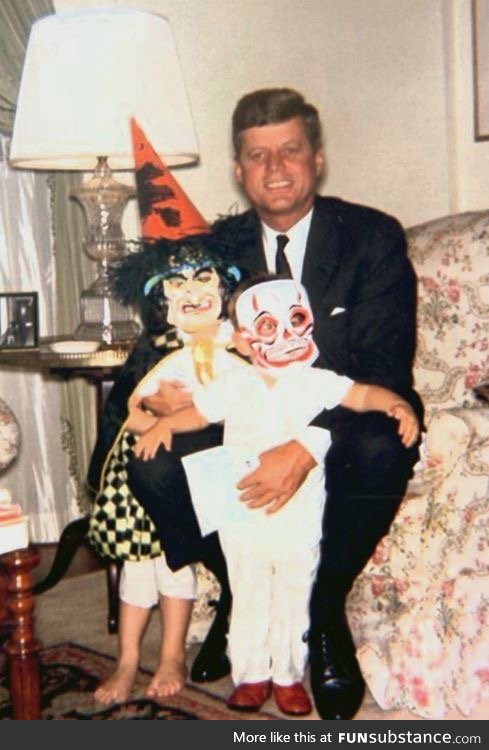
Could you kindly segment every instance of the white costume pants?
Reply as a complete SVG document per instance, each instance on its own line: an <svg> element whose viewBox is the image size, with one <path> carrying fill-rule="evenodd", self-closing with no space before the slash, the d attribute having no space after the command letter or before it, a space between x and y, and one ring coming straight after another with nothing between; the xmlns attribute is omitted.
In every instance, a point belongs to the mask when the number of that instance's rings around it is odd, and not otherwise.
<svg viewBox="0 0 489 750"><path fill-rule="evenodd" d="M245 682L257 682L271 679L278 685L289 685L302 680L307 658L307 645L302 638L309 628L309 598L319 559L319 545L310 548L298 539L287 539L281 534L280 544L267 544L268 533L274 533L272 523L266 533L252 533L238 534L235 529L220 529L219 535L227 563L233 601L229 634L229 652L232 668L232 678L235 686Z"/></svg>
<svg viewBox="0 0 489 750"><path fill-rule="evenodd" d="M164 554L156 558L138 561L125 561L122 569L119 590L119 598L127 604L143 608L150 608L158 603L160 595L172 598L185 599L196 599L196 576L192 566L187 566L176 572L171 571L166 562Z"/></svg>

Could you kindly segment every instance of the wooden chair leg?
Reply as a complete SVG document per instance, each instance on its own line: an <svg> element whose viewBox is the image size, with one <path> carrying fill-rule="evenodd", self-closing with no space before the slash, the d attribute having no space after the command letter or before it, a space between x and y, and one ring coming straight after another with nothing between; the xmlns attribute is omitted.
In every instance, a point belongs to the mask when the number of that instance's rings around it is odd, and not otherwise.
<svg viewBox="0 0 489 750"><path fill-rule="evenodd" d="M118 632L119 620L119 583L121 566L116 562L109 562L106 567L108 602L108 632L114 634Z"/></svg>
<svg viewBox="0 0 489 750"><path fill-rule="evenodd" d="M61 535L54 560L50 570L46 577L34 586L34 594L37 595L49 590L62 580L80 546L86 543L90 517L86 516L75 520L66 526ZM108 632L113 634L118 632L119 601L118 592L120 573L120 564L112 562L106 565L108 604Z"/></svg>
<svg viewBox="0 0 489 750"><path fill-rule="evenodd" d="M85 542L89 524L89 518L86 516L75 520L68 524L63 531L59 540L55 557L51 568L46 577L35 585L34 590L35 595L43 593L54 587L63 578L80 546Z"/></svg>
<svg viewBox="0 0 489 750"><path fill-rule="evenodd" d="M36 638L34 630L34 604L32 571L41 559L35 548L30 547L3 555L2 561L7 573L7 616L11 623L11 634L5 646L9 659L10 686L13 714L13 719L22 720L37 720L41 719L40 706L40 686L39 661L40 641Z"/></svg>

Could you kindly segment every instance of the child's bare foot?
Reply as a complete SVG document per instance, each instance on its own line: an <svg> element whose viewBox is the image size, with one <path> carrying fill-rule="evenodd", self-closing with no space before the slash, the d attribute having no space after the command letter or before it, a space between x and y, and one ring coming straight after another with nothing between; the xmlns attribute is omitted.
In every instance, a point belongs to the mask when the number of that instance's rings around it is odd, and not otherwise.
<svg viewBox="0 0 489 750"><path fill-rule="evenodd" d="M100 685L94 693L95 699L102 704L123 703L127 701L137 672L137 664L119 664L115 672L104 682Z"/></svg>
<svg viewBox="0 0 489 750"><path fill-rule="evenodd" d="M176 693L181 690L185 683L187 674L187 670L184 662L177 659L166 659L160 662L154 675L146 691L147 696L153 698L158 698L167 697Z"/></svg>

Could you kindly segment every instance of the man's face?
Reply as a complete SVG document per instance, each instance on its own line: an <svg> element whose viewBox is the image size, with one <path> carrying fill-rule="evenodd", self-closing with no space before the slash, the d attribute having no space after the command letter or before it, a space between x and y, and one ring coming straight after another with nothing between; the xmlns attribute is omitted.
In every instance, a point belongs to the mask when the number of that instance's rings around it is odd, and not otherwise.
<svg viewBox="0 0 489 750"><path fill-rule="evenodd" d="M308 213L313 203L318 177L324 165L324 155L322 150L314 152L307 138L302 118L296 117L282 123L248 128L241 133L241 150L235 165L235 174L250 201L256 209L260 217L266 224L279 231L286 231Z"/></svg>
<svg viewBox="0 0 489 750"><path fill-rule="evenodd" d="M220 289L220 279L214 268L202 268L200 269L185 269L163 281L163 291L168 303L168 322L174 325L186 333L196 333L215 326L221 313L222 303Z"/></svg>
<svg viewBox="0 0 489 750"><path fill-rule="evenodd" d="M237 300L235 312L238 324L238 334L247 344L253 364L260 369L274 376L279 376L292 366L299 367L308 366L317 358L318 352L312 337L313 317L305 289L291 279L279 279L259 284L244 291Z"/></svg>

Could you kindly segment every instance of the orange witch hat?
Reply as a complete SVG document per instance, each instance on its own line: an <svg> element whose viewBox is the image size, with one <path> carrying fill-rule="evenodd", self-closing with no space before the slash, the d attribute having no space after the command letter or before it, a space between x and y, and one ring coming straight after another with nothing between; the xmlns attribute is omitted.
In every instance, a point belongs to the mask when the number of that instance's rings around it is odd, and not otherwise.
<svg viewBox="0 0 489 750"><path fill-rule="evenodd" d="M136 121L132 117L130 122L135 164L135 171L142 236L142 240L161 239L176 240L189 235L205 233L211 231L208 224L187 196L151 145Z"/></svg>

